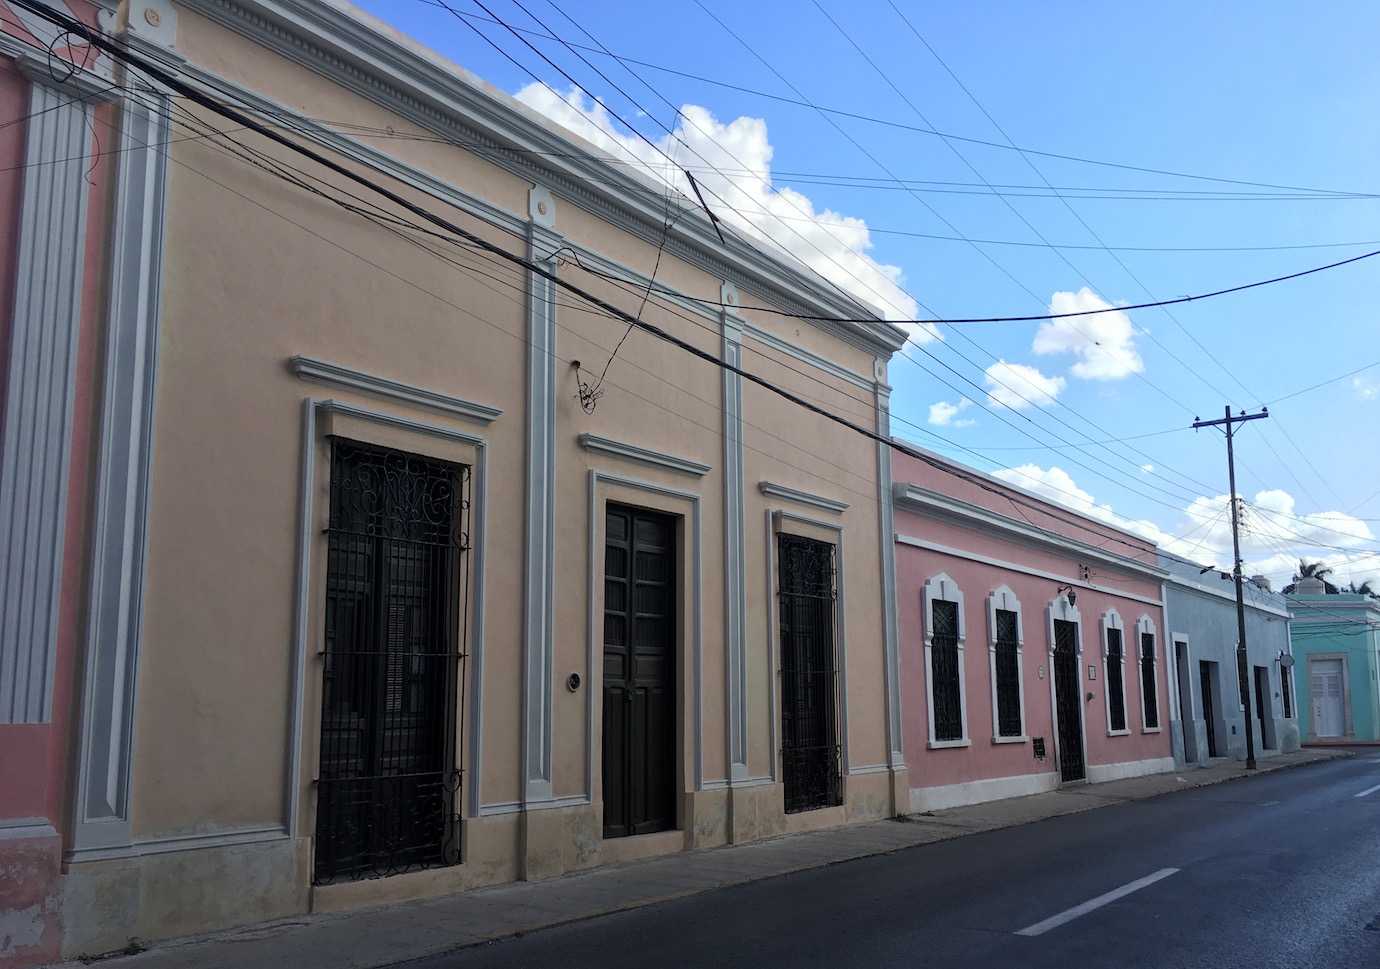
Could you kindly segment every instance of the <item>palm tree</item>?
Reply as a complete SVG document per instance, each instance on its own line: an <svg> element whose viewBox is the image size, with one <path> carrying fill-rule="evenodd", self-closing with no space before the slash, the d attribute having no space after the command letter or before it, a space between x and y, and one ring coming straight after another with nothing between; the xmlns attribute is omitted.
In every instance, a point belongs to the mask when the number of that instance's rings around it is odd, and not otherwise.
<svg viewBox="0 0 1380 969"><path fill-rule="evenodd" d="M1298 572L1294 575L1294 580L1282 590L1284 594L1291 594L1295 592L1296 584L1300 579L1309 578L1317 579L1323 582L1325 594L1332 595L1339 594L1341 590L1331 582L1327 581L1327 577L1333 574L1333 569L1322 562L1308 562L1300 559Z"/></svg>
<svg viewBox="0 0 1380 969"><path fill-rule="evenodd" d="M1367 596L1374 598L1380 598L1380 593L1378 593L1371 580L1365 580L1358 586L1353 582L1349 583L1347 591L1353 594L1357 594Z"/></svg>

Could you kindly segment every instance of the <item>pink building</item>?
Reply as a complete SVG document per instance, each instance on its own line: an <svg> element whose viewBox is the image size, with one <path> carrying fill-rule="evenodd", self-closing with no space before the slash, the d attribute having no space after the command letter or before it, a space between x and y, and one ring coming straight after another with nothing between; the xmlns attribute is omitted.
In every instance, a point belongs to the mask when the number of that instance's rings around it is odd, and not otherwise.
<svg viewBox="0 0 1380 969"><path fill-rule="evenodd" d="M1172 769L1162 631L1161 571L1152 543L935 456L932 464L897 454L893 464L897 606L901 648L902 708L913 812L1051 790L1062 784L1116 779Z"/></svg>

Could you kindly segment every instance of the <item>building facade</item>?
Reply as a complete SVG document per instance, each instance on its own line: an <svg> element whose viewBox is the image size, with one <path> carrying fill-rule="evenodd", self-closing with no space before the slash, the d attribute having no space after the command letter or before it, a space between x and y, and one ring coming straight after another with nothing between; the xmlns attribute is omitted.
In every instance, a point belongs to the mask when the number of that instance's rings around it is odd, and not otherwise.
<svg viewBox="0 0 1380 969"><path fill-rule="evenodd" d="M1299 728L1303 743L1321 744L1380 741L1380 601L1371 597L1352 593L1326 594L1321 582L1303 578L1296 583L1296 592L1286 597L1291 615L1291 635L1297 681Z"/></svg>
<svg viewBox="0 0 1380 969"><path fill-rule="evenodd" d="M1167 571L1164 596L1169 632L1170 665L1175 693L1172 724L1174 756L1177 764L1205 766L1217 757L1246 758L1245 711L1242 698L1237 649L1239 638L1234 579L1227 574L1161 551L1160 563ZM1243 580L1248 663L1247 684L1251 699L1250 727L1257 758L1298 749L1300 742L1298 707L1289 628L1289 613L1284 596L1271 591L1262 579Z"/></svg>
<svg viewBox="0 0 1380 969"><path fill-rule="evenodd" d="M1046 502L1011 485L931 455L924 461L908 456L894 458L897 598L902 659L903 703L911 811L919 811L1050 790L1063 784L1123 778L1172 769L1160 585L1164 576L1152 543Z"/></svg>
<svg viewBox="0 0 1380 969"><path fill-rule="evenodd" d="M49 636L4 647L6 661L44 651L50 701L24 701L38 726L0 724L6 754L23 749L19 781L0 785L4 815L33 821L0 844L7 859L33 848L43 945L4 954L12 965L259 920L418 897L898 813L908 806L893 603L889 447L785 401L774 388L819 401L874 434L888 428L887 362L905 334L889 324L810 323L799 317L872 318L868 308L730 232L722 242L705 212L352 7L322 0L127 0L105 26L143 59L339 162L332 171L135 73L113 70L126 94L92 109L103 145L120 138L119 165L29 167L0 188L28 199L41 169L111 223L67 209L64 226L20 228L18 262L90 252L88 301L63 309L71 346L54 433L67 450L69 489L25 520L67 521L68 545L47 539ZM66 142L0 133L0 150L86 157L87 117L53 110ZM522 260L440 238L420 210ZM11 72L1 93L12 117L26 113L31 81ZM681 345L628 326L609 306L658 326ZM341 174L346 169L388 186L393 202ZM63 83L99 85L86 60ZM561 288L571 281L604 306ZM23 469L35 482L59 471Z"/></svg>

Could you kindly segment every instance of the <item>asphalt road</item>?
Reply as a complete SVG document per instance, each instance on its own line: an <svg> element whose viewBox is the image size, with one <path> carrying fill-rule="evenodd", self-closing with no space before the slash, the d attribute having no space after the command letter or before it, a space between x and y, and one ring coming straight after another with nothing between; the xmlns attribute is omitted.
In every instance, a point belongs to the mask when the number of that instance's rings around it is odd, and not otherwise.
<svg viewBox="0 0 1380 969"><path fill-rule="evenodd" d="M1056 969L1166 967L1380 967L1380 748L1359 756L968 837L725 889L407 963L407 969L534 969L688 967L1052 967Z"/></svg>

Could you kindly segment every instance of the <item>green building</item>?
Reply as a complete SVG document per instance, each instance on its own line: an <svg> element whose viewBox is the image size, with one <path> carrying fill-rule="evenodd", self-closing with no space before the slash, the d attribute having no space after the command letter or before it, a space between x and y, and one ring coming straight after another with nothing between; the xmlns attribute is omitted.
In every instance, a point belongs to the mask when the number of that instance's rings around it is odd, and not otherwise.
<svg viewBox="0 0 1380 969"><path fill-rule="evenodd" d="M1380 604L1380 600L1360 594L1325 594L1321 584L1305 579L1298 582L1295 594L1287 596L1291 618L1291 641L1295 664L1301 736L1304 743L1380 742Z"/></svg>

